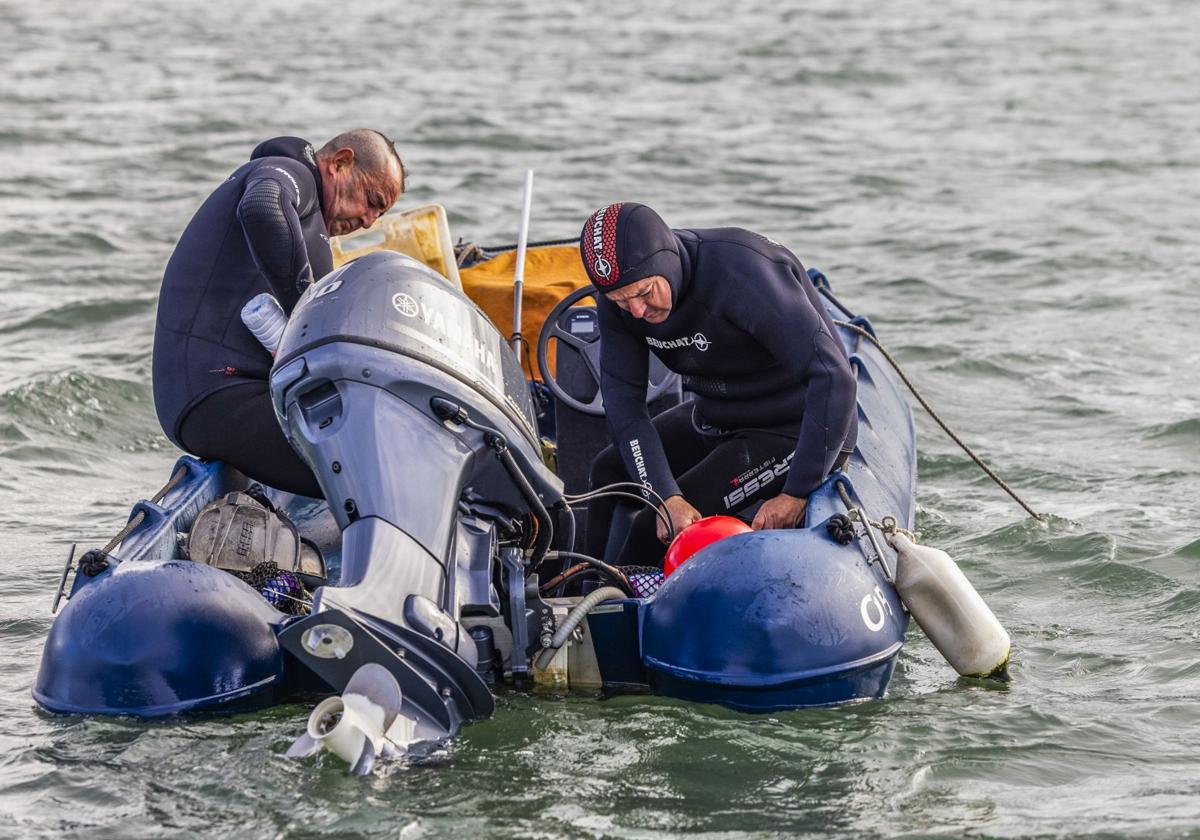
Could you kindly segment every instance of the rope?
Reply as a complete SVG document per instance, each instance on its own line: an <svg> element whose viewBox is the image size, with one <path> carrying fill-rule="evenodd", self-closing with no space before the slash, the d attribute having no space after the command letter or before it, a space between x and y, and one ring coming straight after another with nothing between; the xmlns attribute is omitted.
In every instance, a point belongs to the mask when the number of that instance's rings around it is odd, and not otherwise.
<svg viewBox="0 0 1200 840"><path fill-rule="evenodd" d="M145 511L139 511L113 539L101 550L101 554L106 556L146 519ZM170 480L150 499L152 503L157 504L173 489L180 483L186 474L186 468L181 466L172 476Z"/></svg>
<svg viewBox="0 0 1200 840"><path fill-rule="evenodd" d="M871 333L855 324L835 320L833 323L842 328L847 329L866 339L880 352L893 368L920 404L943 430L986 474L1033 518L1039 521L1045 521L1045 516L1036 512L1023 500L989 467L958 436L942 419L924 398L893 357Z"/></svg>
<svg viewBox="0 0 1200 840"><path fill-rule="evenodd" d="M892 516L883 516L881 523L869 522L872 526L876 527L886 535L899 533L907 537L914 543L919 542L920 532L914 532L899 526L897 520Z"/></svg>
<svg viewBox="0 0 1200 840"><path fill-rule="evenodd" d="M559 246L579 243L579 236L553 240L549 240L527 243L527 248ZM481 250L489 254L493 255L509 251L517 250L518 244L510 244L512 245L488 246L481 246Z"/></svg>
<svg viewBox="0 0 1200 840"><path fill-rule="evenodd" d="M859 506L854 504L850 498L843 482L837 480L836 485L842 501L848 512L851 521L858 521L865 518L865 523L879 530L886 535L897 533L905 535L914 543L919 543L920 532L914 532L899 526L897 519L893 516L884 516L880 522L875 522L865 515L865 511ZM859 510L863 511L864 516L859 516Z"/></svg>
<svg viewBox="0 0 1200 840"><path fill-rule="evenodd" d="M465 243L460 239L455 247L456 255L456 263L457 267L462 268L468 264L472 264L482 261L487 258L484 250L478 245L474 243Z"/></svg>
<svg viewBox="0 0 1200 840"><path fill-rule="evenodd" d="M838 300L833 294L828 284L827 278L821 273L819 283L815 278L813 281L817 290L847 317L852 319L856 317L854 313Z"/></svg>
<svg viewBox="0 0 1200 840"><path fill-rule="evenodd" d="M835 483L842 501L847 510L849 520L864 523L865 536L870 544L875 556L874 561L879 563L887 580L894 585L895 581L895 572L888 567L882 550L871 529L871 525L882 529L882 525L872 522L861 505L855 505L850 498L844 483L840 480ZM894 517L886 517L894 523ZM869 556L867 562L873 562ZM853 534L852 525L850 529Z"/></svg>

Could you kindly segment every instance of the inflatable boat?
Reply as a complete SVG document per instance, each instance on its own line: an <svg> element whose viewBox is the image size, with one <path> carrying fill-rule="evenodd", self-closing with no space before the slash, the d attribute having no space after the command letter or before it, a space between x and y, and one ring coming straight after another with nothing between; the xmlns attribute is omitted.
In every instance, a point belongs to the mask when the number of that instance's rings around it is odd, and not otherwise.
<svg viewBox="0 0 1200 840"><path fill-rule="evenodd" d="M703 548L664 582L628 557L579 559L574 541L587 510L587 467L605 433L597 383L599 332L574 244L529 248L523 329L539 352L527 370L497 326L512 309L491 310L512 282L512 252L476 252L474 268L459 268L451 257L438 262L386 241L359 254L338 252L344 264L308 288L284 330L270 382L277 416L289 439L314 470L328 503L257 487L229 466L182 456L160 493L134 505L127 525L108 547L66 562L35 688L35 701L52 712L147 717L244 709L339 694L368 666L398 685L392 717L407 722L411 742L445 737L494 710L494 693L507 687L616 692L645 692L758 713L883 696L904 641L909 619L893 585L896 554L866 523L890 516L901 528L913 526L916 454L911 411L876 349L861 339L871 324L840 307L819 272L810 273L838 321L855 325L840 331L858 381L859 443L849 462L812 493L801 528L743 533ZM647 394L655 411L689 397L662 368ZM770 469L754 481L776 480Z"/></svg>

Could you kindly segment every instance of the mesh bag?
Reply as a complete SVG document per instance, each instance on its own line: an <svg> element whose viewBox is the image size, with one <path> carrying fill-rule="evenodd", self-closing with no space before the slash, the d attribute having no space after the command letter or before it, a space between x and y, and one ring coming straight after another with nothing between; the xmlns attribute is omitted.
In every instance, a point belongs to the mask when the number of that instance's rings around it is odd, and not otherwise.
<svg viewBox="0 0 1200 840"><path fill-rule="evenodd" d="M640 598L648 598L653 596L661 587L665 579L662 568L651 566L622 566L621 569L625 574L635 594Z"/></svg>
<svg viewBox="0 0 1200 840"><path fill-rule="evenodd" d="M259 592L265 600L277 609L287 614L298 615L308 614L310 607L307 601L307 594L295 574L281 570L275 562L267 561L256 565L246 572L231 572Z"/></svg>

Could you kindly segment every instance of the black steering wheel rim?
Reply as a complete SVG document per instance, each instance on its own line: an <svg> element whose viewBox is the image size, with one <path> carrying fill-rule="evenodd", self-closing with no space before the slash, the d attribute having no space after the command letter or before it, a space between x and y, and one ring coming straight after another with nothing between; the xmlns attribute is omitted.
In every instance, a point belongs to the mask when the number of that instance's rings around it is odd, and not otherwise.
<svg viewBox="0 0 1200 840"><path fill-rule="evenodd" d="M578 301L588 297L596 299L597 291L589 285L574 290L557 303L544 320L537 344L537 361L544 383L556 399L576 411L593 416L604 416L603 400L600 385L600 352L602 337L589 341L572 334L561 325L560 320ZM549 343L551 339L565 343L580 354L596 387L595 397L587 404L564 391L550 371L548 356ZM681 376L667 368L651 351L646 402L650 403L680 387Z"/></svg>

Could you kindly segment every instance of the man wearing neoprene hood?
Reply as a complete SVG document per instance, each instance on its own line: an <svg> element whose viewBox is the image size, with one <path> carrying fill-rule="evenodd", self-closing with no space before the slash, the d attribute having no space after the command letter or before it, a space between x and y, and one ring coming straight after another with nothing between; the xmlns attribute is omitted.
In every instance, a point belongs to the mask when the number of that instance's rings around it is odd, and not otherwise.
<svg viewBox="0 0 1200 840"><path fill-rule="evenodd" d="M391 141L373 130L357 129L337 136L319 150L299 138L281 137L266 141L206 199L185 229L166 268L159 299L153 358L153 381L156 410L164 433L179 447L201 457L222 459L253 479L287 491L320 497L321 493L313 474L288 443L274 415L267 382L273 359L241 321L241 308L258 293L270 291L289 315L305 288L333 268L329 238L369 226L391 206L404 188L404 169Z"/></svg>
<svg viewBox="0 0 1200 840"><path fill-rule="evenodd" d="M844 349L806 269L788 249L756 233L736 228L671 230L650 207L627 202L602 208L590 217L581 232L581 258L597 292L601 348L601 388L612 445L598 455L591 469L592 487L632 479L661 497L676 532L704 515L731 514L763 500L751 526L756 529L794 527L802 522L808 495L849 455L856 441L856 384ZM650 350L670 369L679 373L695 398L650 419L645 403ZM626 564L661 563L667 529L649 508L638 514L620 556ZM591 506L586 547L592 556L603 556L611 527L612 505Z"/></svg>

